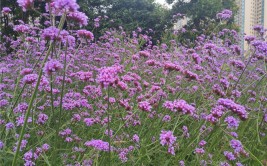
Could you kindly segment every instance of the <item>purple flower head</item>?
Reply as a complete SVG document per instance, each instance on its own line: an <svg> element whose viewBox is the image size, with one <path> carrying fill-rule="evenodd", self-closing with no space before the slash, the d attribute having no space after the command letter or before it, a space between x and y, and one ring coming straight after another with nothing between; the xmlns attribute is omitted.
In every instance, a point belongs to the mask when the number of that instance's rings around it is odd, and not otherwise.
<svg viewBox="0 0 267 166"><path fill-rule="evenodd" d="M132 142L139 143L139 136L136 134L134 134L132 140L134 141Z"/></svg>
<svg viewBox="0 0 267 166"><path fill-rule="evenodd" d="M34 160L38 159L39 156L31 150L25 153L23 159L26 161L24 162L29 161L36 161Z"/></svg>
<svg viewBox="0 0 267 166"><path fill-rule="evenodd" d="M72 134L72 130L68 128L64 130L59 132L59 135L63 137L67 136Z"/></svg>
<svg viewBox="0 0 267 166"><path fill-rule="evenodd" d="M237 161L236 166L243 166L243 164L239 162L238 163Z"/></svg>
<svg viewBox="0 0 267 166"><path fill-rule="evenodd" d="M30 30L29 26L21 24L19 25L15 25L13 29L15 29L13 30L19 33L28 33Z"/></svg>
<svg viewBox="0 0 267 166"><path fill-rule="evenodd" d="M49 150L50 149L50 145L48 144L43 144L42 146L42 150L45 152Z"/></svg>
<svg viewBox="0 0 267 166"><path fill-rule="evenodd" d="M256 32L260 32L265 28L261 25L255 25L253 28L253 30L258 31Z"/></svg>
<svg viewBox="0 0 267 166"><path fill-rule="evenodd" d="M244 106L237 104L233 101L229 99L225 99L221 98L217 101L217 104L222 106L226 108L239 115L240 119L244 120L248 118L248 115L247 111L246 111Z"/></svg>
<svg viewBox="0 0 267 166"><path fill-rule="evenodd" d="M138 104L138 108L142 110L147 112L151 112L152 107L149 102L145 101L140 102Z"/></svg>
<svg viewBox="0 0 267 166"><path fill-rule="evenodd" d="M62 37L59 29L55 27L51 27L53 26L49 27L43 30L43 32L41 36L44 40L60 41L62 40Z"/></svg>
<svg viewBox="0 0 267 166"><path fill-rule="evenodd" d="M27 74L29 75L25 75L23 78L23 82L26 84L32 84L36 82L38 78L38 75L36 74Z"/></svg>
<svg viewBox="0 0 267 166"><path fill-rule="evenodd" d="M91 109L91 105L88 103L88 99L87 99L79 93L75 93L71 92L66 94L65 95L63 99L63 108L66 110L73 110L75 108L86 107L84 108Z"/></svg>
<svg viewBox="0 0 267 166"><path fill-rule="evenodd" d="M108 128L106 131L105 129L105 135L109 136L110 137L114 136L113 135L113 130L110 130L109 132Z"/></svg>
<svg viewBox="0 0 267 166"><path fill-rule="evenodd" d="M240 121L232 116L229 116L225 118L224 123L225 121L228 125L227 128L232 129L237 129L239 125L239 123Z"/></svg>
<svg viewBox="0 0 267 166"><path fill-rule="evenodd" d="M16 117L16 126L22 126L24 123L24 115L20 115L22 116Z"/></svg>
<svg viewBox="0 0 267 166"><path fill-rule="evenodd" d="M236 159L235 155L231 152L227 151L224 151L224 156L225 156L227 160L232 161Z"/></svg>
<svg viewBox="0 0 267 166"><path fill-rule="evenodd" d="M245 65L242 61L238 60L232 60L231 59L230 64L239 69L242 70L245 68Z"/></svg>
<svg viewBox="0 0 267 166"><path fill-rule="evenodd" d="M145 57L146 58L150 56L150 53L146 51L141 51L140 50L139 55Z"/></svg>
<svg viewBox="0 0 267 166"><path fill-rule="evenodd" d="M223 89L227 89L229 87L230 83L227 79L223 78L225 79L220 79L220 81L221 85L225 88Z"/></svg>
<svg viewBox="0 0 267 166"><path fill-rule="evenodd" d="M51 75L53 71L54 72L55 72L63 68L63 66L59 61L51 59L50 61L46 62L46 63L43 69L44 73L48 74L46 75Z"/></svg>
<svg viewBox="0 0 267 166"><path fill-rule="evenodd" d="M128 151L124 150L123 149L120 153L119 151L119 157L122 163L124 163L128 161L128 156L127 158Z"/></svg>
<svg viewBox="0 0 267 166"><path fill-rule="evenodd" d="M24 76L28 74L31 74L33 71L33 69L29 68L25 68L20 71L20 75Z"/></svg>
<svg viewBox="0 0 267 166"><path fill-rule="evenodd" d="M168 131L162 130L160 136L160 143L162 146L166 145L170 147L171 146L174 144L177 138L174 136L172 131Z"/></svg>
<svg viewBox="0 0 267 166"><path fill-rule="evenodd" d="M54 1L51 5L54 9L57 14L60 15L64 13L65 12L69 13L70 12L77 12L78 8L79 10L79 6L76 2L76 0L54 0Z"/></svg>
<svg viewBox="0 0 267 166"><path fill-rule="evenodd" d="M40 125L46 124L44 123L48 120L48 116L46 114L42 113L41 112L38 116L37 120L37 124L42 124Z"/></svg>
<svg viewBox="0 0 267 166"><path fill-rule="evenodd" d="M183 69L180 65L172 63L173 62L165 62L164 65L164 69L170 71L174 70L177 71L182 71Z"/></svg>
<svg viewBox="0 0 267 166"><path fill-rule="evenodd" d="M229 163L225 162L220 162L220 166L231 166Z"/></svg>
<svg viewBox="0 0 267 166"><path fill-rule="evenodd" d="M204 146L208 143L204 140L202 140L199 142L199 146L203 147Z"/></svg>
<svg viewBox="0 0 267 166"><path fill-rule="evenodd" d="M0 139L0 149L1 151L4 147L4 144Z"/></svg>
<svg viewBox="0 0 267 166"><path fill-rule="evenodd" d="M197 74L192 72L188 70L186 70L182 73L184 73L185 77L193 80L198 80L198 75Z"/></svg>
<svg viewBox="0 0 267 166"><path fill-rule="evenodd" d="M83 30L78 30L77 33L78 37L87 39L92 41L94 38L94 36L92 32L85 30L81 29Z"/></svg>
<svg viewBox="0 0 267 166"><path fill-rule="evenodd" d="M117 82L118 82L118 69L116 67L112 66L110 67L102 67L99 71L99 73L97 77L97 82L101 84L104 87L110 86Z"/></svg>
<svg viewBox="0 0 267 166"><path fill-rule="evenodd" d="M238 140L233 139L233 140L230 141L230 146L234 149L235 153L239 153L244 150L243 147L242 143Z"/></svg>
<svg viewBox="0 0 267 166"><path fill-rule="evenodd" d="M264 116L264 122L266 122L267 124L267 112Z"/></svg>
<svg viewBox="0 0 267 166"><path fill-rule="evenodd" d="M0 108L3 107L7 106L9 104L8 100L4 99L0 100Z"/></svg>
<svg viewBox="0 0 267 166"><path fill-rule="evenodd" d="M15 126L12 122L8 122L5 126L7 130L13 129Z"/></svg>
<svg viewBox="0 0 267 166"><path fill-rule="evenodd" d="M81 26L85 26L88 25L88 18L84 13L80 12L72 12L68 14L67 18L76 22Z"/></svg>
<svg viewBox="0 0 267 166"><path fill-rule="evenodd" d="M171 116L169 115L165 115L162 119L163 122L167 122L171 121Z"/></svg>
<svg viewBox="0 0 267 166"><path fill-rule="evenodd" d="M20 151L21 151L26 148L28 141L26 140L22 140L21 142ZM14 147L13 150L15 152L17 148L18 142L16 142Z"/></svg>
<svg viewBox="0 0 267 166"><path fill-rule="evenodd" d="M235 132L230 132L230 135L236 138L238 138L238 134Z"/></svg>
<svg viewBox="0 0 267 166"><path fill-rule="evenodd" d="M204 148L196 148L195 151L196 154L204 154L205 152Z"/></svg>
<svg viewBox="0 0 267 166"><path fill-rule="evenodd" d="M93 77L93 73L92 72L88 72L80 71L74 74L82 81L91 81L92 77Z"/></svg>
<svg viewBox="0 0 267 166"><path fill-rule="evenodd" d="M173 154L171 155L175 155L175 150L173 146L169 146L168 149L168 153Z"/></svg>
<svg viewBox="0 0 267 166"><path fill-rule="evenodd" d="M237 98L241 97L241 92L237 90L233 90L232 93L233 96Z"/></svg>
<svg viewBox="0 0 267 166"><path fill-rule="evenodd" d="M92 147L96 149L96 150L105 151L109 151L109 143L107 142L105 142L101 140L93 140L89 141L85 142L85 143L84 145L88 147Z"/></svg>
<svg viewBox="0 0 267 166"><path fill-rule="evenodd" d="M180 161L179 162L179 166L185 166L185 162L182 160Z"/></svg>
<svg viewBox="0 0 267 166"><path fill-rule="evenodd" d="M248 42L249 43L253 41L254 39L255 41L255 37L253 36L247 36L247 34L244 38L244 40Z"/></svg>
<svg viewBox="0 0 267 166"><path fill-rule="evenodd" d="M22 9L25 13L26 11L26 10L31 8L33 5L33 0L17 0L18 5L23 8Z"/></svg>
<svg viewBox="0 0 267 166"><path fill-rule="evenodd" d="M11 12L11 9L8 7L3 7L2 11L1 12L5 15Z"/></svg>
<svg viewBox="0 0 267 166"><path fill-rule="evenodd" d="M85 118L84 121L87 127L88 126L93 126L91 125L95 124L95 120L92 118Z"/></svg>
<svg viewBox="0 0 267 166"><path fill-rule="evenodd" d="M219 105L215 106L217 107L212 108L211 113L213 117L219 118L224 114L225 108L223 106Z"/></svg>
<svg viewBox="0 0 267 166"><path fill-rule="evenodd" d="M227 20L231 18L233 13L232 12L231 10L225 9L224 10L220 12L217 14L217 18L223 20Z"/></svg>
<svg viewBox="0 0 267 166"><path fill-rule="evenodd" d="M195 112L195 107L194 107L190 105L184 100L174 100L173 102L171 101L164 101L166 102L162 105L166 108L172 111L172 112L176 112L178 111L183 113L184 114L188 114L193 115Z"/></svg>

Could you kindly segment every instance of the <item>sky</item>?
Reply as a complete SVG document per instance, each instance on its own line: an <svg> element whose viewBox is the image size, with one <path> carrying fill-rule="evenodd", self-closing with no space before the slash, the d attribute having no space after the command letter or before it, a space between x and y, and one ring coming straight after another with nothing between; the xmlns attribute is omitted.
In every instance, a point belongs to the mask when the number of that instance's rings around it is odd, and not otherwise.
<svg viewBox="0 0 267 166"><path fill-rule="evenodd" d="M165 1L166 0L156 0L155 2L162 4L166 4Z"/></svg>
<svg viewBox="0 0 267 166"><path fill-rule="evenodd" d="M160 4L165 5L169 8L171 8L171 5L169 5L164 1L166 0L155 0L155 2Z"/></svg>

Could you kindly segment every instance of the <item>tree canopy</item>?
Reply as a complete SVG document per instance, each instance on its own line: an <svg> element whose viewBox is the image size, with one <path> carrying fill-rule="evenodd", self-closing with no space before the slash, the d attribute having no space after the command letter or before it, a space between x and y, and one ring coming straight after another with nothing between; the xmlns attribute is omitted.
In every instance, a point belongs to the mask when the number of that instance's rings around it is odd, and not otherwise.
<svg viewBox="0 0 267 166"><path fill-rule="evenodd" d="M143 29L143 31L153 30L152 36L157 39L160 40L166 29L172 29L173 25L173 21L172 16L178 13L185 14L190 20L187 26L192 29L196 29L201 32L202 29L206 29L211 20L216 20L216 14L224 8L236 11L237 8L233 0L228 0L165 0L168 4L172 4L172 8L169 9L159 4L155 3L155 0L77 0L78 3L81 9L89 18L89 24L86 29L94 30L95 37L97 38L105 31L110 28L117 28L122 26L125 31L129 33L135 30L139 27ZM1 26L3 26L2 33L7 34L12 33L12 28L8 26L9 21L16 20L22 20L27 23L29 20L29 12L32 11L23 12L18 6L16 0L3 0L1 3L1 7L7 6L11 8L12 12L12 20L8 20L7 17L2 18L2 22ZM38 17L38 13L37 11L44 12L45 1L35 1L34 7L35 7L35 14L30 18ZM231 26L234 21L232 18L227 24ZM99 24L97 27L95 23Z"/></svg>
<svg viewBox="0 0 267 166"><path fill-rule="evenodd" d="M172 4L171 14L181 13L186 15L190 20L188 24L188 26L189 26L198 30L199 30L203 29L203 25L205 25L209 22L214 19L216 19L216 14L224 9L229 9L233 11L234 13L237 11L237 7L235 1L231 0L165 0L167 3ZM229 23L233 23L234 19L232 18Z"/></svg>
<svg viewBox="0 0 267 166"><path fill-rule="evenodd" d="M109 18L105 21L101 21L99 29L104 30L108 28L117 28L122 26L126 32L130 32L135 30L140 26L144 31L148 31L150 29L154 30L153 36L159 39L166 28L170 28L172 25L169 18L170 16L170 11L162 6L154 2L154 0L104 0L100 1L94 0L79 0L79 3L83 12L84 12L91 18L96 18L99 16L106 16ZM94 26L94 21L92 20L88 26L92 29Z"/></svg>

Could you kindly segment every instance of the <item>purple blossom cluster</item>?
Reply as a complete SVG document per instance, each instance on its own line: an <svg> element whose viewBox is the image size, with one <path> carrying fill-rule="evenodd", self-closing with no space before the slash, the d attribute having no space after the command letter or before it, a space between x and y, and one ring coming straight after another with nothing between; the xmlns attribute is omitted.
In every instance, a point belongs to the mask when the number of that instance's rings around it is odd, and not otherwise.
<svg viewBox="0 0 267 166"><path fill-rule="evenodd" d="M5 15L6 15L11 12L11 9L8 7L3 7L2 11L1 12Z"/></svg>
<svg viewBox="0 0 267 166"><path fill-rule="evenodd" d="M28 8L29 10L33 5L33 0L17 0L18 5L21 7L23 8L21 9L25 12Z"/></svg>
<svg viewBox="0 0 267 166"><path fill-rule="evenodd" d="M94 38L94 36L92 32L85 30L81 29L83 30L79 30L78 29L77 34L80 38L84 38L89 40L93 40Z"/></svg>
<svg viewBox="0 0 267 166"><path fill-rule="evenodd" d="M222 106L228 109L237 114L240 118L241 119L243 120L248 118L248 114L244 106L237 104L233 101L229 99L224 99L220 98L217 102L217 104Z"/></svg>
<svg viewBox="0 0 267 166"><path fill-rule="evenodd" d="M133 163L137 165L178 165L216 165L241 165L241 160L244 164L264 161L267 117L265 84L266 80L266 54L267 46L262 37L265 32L262 26L253 27L258 36L244 36L249 50L245 52L239 44L243 40L237 31L220 27L210 35L185 28L173 32L170 40L156 44L150 35L154 31L139 27L129 35L121 26L118 30L108 29L99 36L97 29L106 16L91 18L94 30L80 28L87 25L89 18L83 13L78 11L79 6L75 0L46 0L46 13L40 16L41 20L35 19L31 23L20 21L10 27L16 32L16 38L2 34L4 40L0 42L0 132L0 152L8 166L14 158L17 164L34 165L44 165L48 163L56 165L106 165L111 164L119 165L119 160L124 166ZM193 43L180 43L178 38L185 33L191 33L196 35ZM34 8L32 0L17 0L18 4L26 11ZM217 14L219 20L228 20L234 14L227 9ZM11 18L10 9L2 8L3 17ZM68 25L62 27L58 19L62 19ZM185 15L177 14L174 18L182 17ZM162 148L166 148L166 153L162 153ZM258 157L259 161L254 160Z"/></svg>
<svg viewBox="0 0 267 166"><path fill-rule="evenodd" d="M92 141L87 141L83 144L87 147L92 147L97 150L104 151L109 151L109 143L101 140L90 140Z"/></svg>
<svg viewBox="0 0 267 166"><path fill-rule="evenodd" d="M191 105L190 105L184 100L176 100L172 101L164 101L166 102L162 105L166 108L173 112L182 112L184 114L194 115L195 111L195 107Z"/></svg>
<svg viewBox="0 0 267 166"><path fill-rule="evenodd" d="M97 82L101 84L104 87L111 86L117 82L118 82L119 78L118 76L118 72L119 72L117 67L116 66L112 66L110 67L104 67L99 70L99 73L97 78Z"/></svg>
<svg viewBox="0 0 267 166"><path fill-rule="evenodd" d="M36 151L35 149L34 153L32 149L25 153L23 159L25 162L25 164L23 165L28 166L33 166L35 165L35 161L44 153L48 151L50 148L51 147L47 144L43 144L42 147L36 147Z"/></svg>
<svg viewBox="0 0 267 166"><path fill-rule="evenodd" d="M160 136L160 143L163 147L164 146L166 145L168 148L168 153L173 154L171 155L175 155L175 152L174 147L177 137L174 136L172 131L168 131L162 130Z"/></svg>
<svg viewBox="0 0 267 166"><path fill-rule="evenodd" d="M52 59L46 63L43 69L44 73L48 75L50 75L54 72L58 71L63 68L63 66L59 61L55 60L52 60Z"/></svg>
<svg viewBox="0 0 267 166"><path fill-rule="evenodd" d="M217 18L223 20L227 20L231 18L233 13L232 12L231 10L225 9L224 10L220 12L217 14Z"/></svg>

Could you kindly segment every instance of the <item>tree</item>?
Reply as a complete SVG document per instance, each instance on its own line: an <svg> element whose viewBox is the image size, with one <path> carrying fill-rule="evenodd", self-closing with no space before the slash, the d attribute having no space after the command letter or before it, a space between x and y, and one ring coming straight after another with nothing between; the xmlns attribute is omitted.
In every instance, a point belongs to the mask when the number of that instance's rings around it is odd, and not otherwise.
<svg viewBox="0 0 267 166"><path fill-rule="evenodd" d="M95 18L99 16L102 18L107 15L109 21L103 19L101 23L99 28L98 26L98 31L104 31L109 28L117 28L120 26L122 26L126 32L130 33L140 27L145 31L152 29L154 30L153 37L159 39L166 28L173 26L168 18L170 15L169 10L155 3L154 0L103 0L99 1L95 0L78 0L79 3L83 12L87 14L89 18ZM90 21L89 29L94 29L94 21ZM101 34L96 34L97 36Z"/></svg>
<svg viewBox="0 0 267 166"><path fill-rule="evenodd" d="M2 15L0 14L0 29L2 34L0 35L2 41L2 36L5 35L11 37L16 37L16 33L14 33L12 24L13 25L15 25L19 24L19 20L21 20L25 23L27 24L31 22L32 23L34 23L35 18L36 18L40 17L40 13L46 12L45 11L45 2L43 1L34 1L34 10L28 10L25 12L23 11L21 7L18 6L17 0L4 0L0 2L0 13L1 11L3 7L9 7L11 10L12 11L8 14L10 15Z"/></svg>
<svg viewBox="0 0 267 166"><path fill-rule="evenodd" d="M191 43L199 35L203 34L208 35L212 35L210 34L215 33L225 28L238 30L238 28L235 24L234 19L234 17L233 17L225 23L224 24L220 24L220 20L216 18L217 13L218 13L224 9L229 9L233 11L233 16L237 11L237 6L235 2L236 1L230 0L165 0L167 3L172 4L171 15L174 15L178 13L185 14L187 18L189 18L188 24L183 27L187 29L188 30L193 30L194 28L194 32L190 31L186 31L186 32L180 34L179 39L181 43Z"/></svg>
<svg viewBox="0 0 267 166"><path fill-rule="evenodd" d="M231 0L193 0L189 1L183 0L176 0L178 1L172 0L166 0L167 3L172 3L173 7L171 13L173 14L180 13L184 14L191 19L191 20L188 25L195 29L200 30L202 29L202 22L205 26L210 20L216 19L216 14L224 9L229 9L233 11L235 14L237 11L237 7L235 1ZM234 22L233 18L230 22L230 24Z"/></svg>

